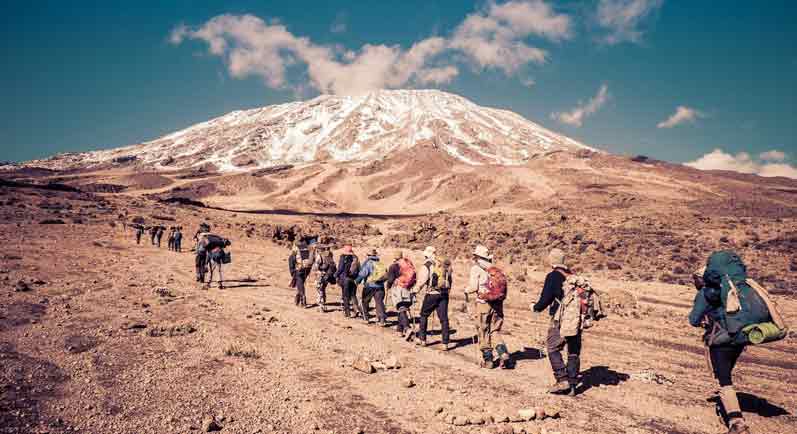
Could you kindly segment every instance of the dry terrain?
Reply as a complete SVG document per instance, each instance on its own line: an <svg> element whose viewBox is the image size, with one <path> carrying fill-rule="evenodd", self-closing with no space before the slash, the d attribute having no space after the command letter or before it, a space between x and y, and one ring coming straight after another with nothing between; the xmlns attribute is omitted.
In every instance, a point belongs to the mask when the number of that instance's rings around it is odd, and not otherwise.
<svg viewBox="0 0 797 434"><path fill-rule="evenodd" d="M797 318L797 181L697 171L669 164L601 155L551 154L521 167L460 166L444 159L426 158L420 152L412 159L372 163L366 166L317 164L284 168L273 173L217 174L211 172L136 173L117 169L91 172L54 172L30 169L4 174L0 192L0 346L0 433L186 433L218 429L223 433L468 433L497 432L702 434L724 432L711 400L717 386L707 369L699 330L689 327L685 319L694 294L687 277L712 250L730 247L740 252L757 278L769 285L787 318ZM410 346L389 329L344 318L337 305L328 313L294 307L287 271L288 243L299 234L316 235L337 246L350 241L361 256L371 245L388 254L402 248L419 261L419 251L429 243L456 259L455 292L451 303L454 351L442 352L435 333L428 348ZM541 344L549 318L528 311L543 285L545 253L555 245L567 249L577 270L591 277L611 302L611 315L585 334L580 393L576 398L546 395L552 377ZM511 280L505 337L518 363L513 370L479 370L471 339L473 325L461 307L469 249L479 240L493 248ZM793 433L797 422L797 347L793 334L782 342L748 349L735 372L743 408L755 433ZM177 253L134 241L131 222L186 227L185 251L196 226L203 220L232 240L233 263L224 270L228 288L205 290L194 281L192 252ZM534 421L457 426L448 423L453 416L476 422L539 406L561 416ZM366 374L354 368L360 358L395 367ZM339 291L333 287L330 302L339 302Z"/></svg>

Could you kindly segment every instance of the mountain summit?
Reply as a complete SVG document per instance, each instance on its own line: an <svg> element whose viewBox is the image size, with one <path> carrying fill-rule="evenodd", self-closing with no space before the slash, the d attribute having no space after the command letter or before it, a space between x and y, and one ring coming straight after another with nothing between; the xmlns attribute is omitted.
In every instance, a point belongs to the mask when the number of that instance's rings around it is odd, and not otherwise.
<svg viewBox="0 0 797 434"><path fill-rule="evenodd" d="M489 164L512 165L521 164L536 154L557 150L574 150L588 147L574 140L546 129L511 111L482 107L460 96L436 90L381 90L355 97L322 95L310 100L269 106L250 110L236 111L149 142L111 150L74 154L64 154L31 163L52 168L94 167L108 164L133 163L157 169L174 169L211 164L221 171L229 172L262 168L280 164L329 160L334 161L364 161L377 160L396 152L410 149L417 145L430 145L467 164Z"/></svg>

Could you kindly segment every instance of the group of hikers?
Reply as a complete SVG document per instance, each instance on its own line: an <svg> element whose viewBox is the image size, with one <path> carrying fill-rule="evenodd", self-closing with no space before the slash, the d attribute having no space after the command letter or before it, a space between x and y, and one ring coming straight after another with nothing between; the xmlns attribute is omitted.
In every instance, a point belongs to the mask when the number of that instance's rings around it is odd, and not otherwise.
<svg viewBox="0 0 797 434"><path fill-rule="evenodd" d="M148 229L142 225L134 225L136 243L141 245L141 240L144 234L148 231L150 236L151 244L160 248L162 238L167 227L160 225L152 226ZM169 228L169 233L167 239L168 248L170 251L181 252L182 250L182 227L178 226L173 226Z"/></svg>
<svg viewBox="0 0 797 434"><path fill-rule="evenodd" d="M331 247L300 240L293 245L288 261L297 306L308 307L305 288L312 271L316 271L317 306L321 312L327 312L327 286L332 283L340 286L344 317L361 319L367 323L387 326L386 296L397 313L396 331L404 339L426 347L430 315L436 313L440 323L443 349L450 350L456 347L451 341L448 313L449 297L454 286L452 260L437 255L433 245L423 250L423 262L418 268L400 251L385 261L376 249L369 249L362 264L350 245L345 245L336 263ZM728 434L749 434L732 381L732 372L740 355L748 345L777 341L786 337L788 329L765 288L747 276L745 264L735 252L721 251L712 254L704 267L694 273L694 281L697 292L689 319L691 326L706 328L704 339L712 372L720 385L718 409L729 429ZM546 276L538 301L530 306L531 311L537 313L547 312L550 318L545 347L555 382L548 392L575 396L578 392L583 331L605 316L600 297L588 279L572 272L562 249L554 248L548 254L550 270ZM513 360L501 333L504 322L504 302L507 296L507 278L494 263L494 257L487 247L477 244L472 253L469 277L464 286L465 307L475 324L473 341L478 342L479 366L486 368L512 368ZM422 294L417 322L412 308ZM371 299L375 305L376 321L372 322L370 312ZM567 359L561 355L566 348ZM358 285L361 290L358 302Z"/></svg>

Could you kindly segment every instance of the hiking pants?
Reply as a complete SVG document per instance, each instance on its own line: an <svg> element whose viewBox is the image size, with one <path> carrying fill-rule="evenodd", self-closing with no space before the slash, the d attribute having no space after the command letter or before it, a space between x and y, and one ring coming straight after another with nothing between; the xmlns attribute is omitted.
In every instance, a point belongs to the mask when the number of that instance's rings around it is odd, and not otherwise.
<svg viewBox="0 0 797 434"><path fill-rule="evenodd" d="M330 280L326 274L321 274L318 279L316 286L317 294L317 304L322 307L326 304L326 289Z"/></svg>
<svg viewBox="0 0 797 434"><path fill-rule="evenodd" d="M207 258L207 251L197 251L196 254L195 261L196 273L198 282L204 282L206 268Z"/></svg>
<svg viewBox="0 0 797 434"><path fill-rule="evenodd" d="M345 317L352 316L351 310L358 311L359 302L358 302L356 294L356 284L354 280L349 278L342 278L340 284L342 292L342 303ZM356 312L354 316L357 316Z"/></svg>
<svg viewBox="0 0 797 434"><path fill-rule="evenodd" d="M581 332L574 336L561 337L559 323L552 320L548 333L546 341L546 348L548 356L555 378L557 382L566 380L572 385L577 385L580 368L580 354L582 346L582 336ZM566 363L564 361L561 352L567 346L568 358Z"/></svg>
<svg viewBox="0 0 797 434"><path fill-rule="evenodd" d="M168 250L173 250L174 241L173 238L170 237L168 240Z"/></svg>
<svg viewBox="0 0 797 434"><path fill-rule="evenodd" d="M709 354L711 363L713 370L713 374L718 381L721 387L733 385L732 378L732 372L738 359L744 350L744 346L725 345L709 346Z"/></svg>
<svg viewBox="0 0 797 434"><path fill-rule="evenodd" d="M156 237L157 245L160 249L161 245L161 236L158 236Z"/></svg>
<svg viewBox="0 0 797 434"><path fill-rule="evenodd" d="M448 294L436 294L430 293L425 296L421 308L419 323L419 337L422 341L426 341L426 337L429 317L434 312L436 312L441 324L442 340L443 344L448 344L450 336L448 313L448 307L449 299Z"/></svg>
<svg viewBox="0 0 797 434"><path fill-rule="evenodd" d="M412 303L408 302L401 302L397 304L398 316L398 322L397 331L402 334L410 328L410 322L409 309Z"/></svg>
<svg viewBox="0 0 797 434"><path fill-rule="evenodd" d="M479 338L480 350L485 351L491 351L493 346L505 348L506 346L501 335L501 331L504 320L503 307L503 302L483 303L477 301L476 307L479 323Z"/></svg>
<svg viewBox="0 0 797 434"><path fill-rule="evenodd" d="M385 293L384 289L380 287L368 287L366 284L363 288L361 297L363 318L368 322L369 316L369 306L372 298L375 301L376 315L379 322L383 324L386 320L386 316L384 303Z"/></svg>
<svg viewBox="0 0 797 434"><path fill-rule="evenodd" d="M294 274L294 284L296 289L295 300L295 304L298 306L306 306L305 282L307 277L306 271L300 270L296 270Z"/></svg>
<svg viewBox="0 0 797 434"><path fill-rule="evenodd" d="M181 240L175 240L174 243L174 251L179 252L181 252Z"/></svg>
<svg viewBox="0 0 797 434"><path fill-rule="evenodd" d="M137 244L140 244L141 240L141 236L140 234L136 234L136 240Z"/></svg>

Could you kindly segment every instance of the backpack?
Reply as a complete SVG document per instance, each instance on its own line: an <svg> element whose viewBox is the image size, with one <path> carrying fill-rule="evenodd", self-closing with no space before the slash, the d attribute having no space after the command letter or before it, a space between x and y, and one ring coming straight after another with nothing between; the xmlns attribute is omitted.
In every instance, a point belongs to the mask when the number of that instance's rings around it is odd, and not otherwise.
<svg viewBox="0 0 797 434"><path fill-rule="evenodd" d="M366 280L366 284L367 283L377 282L384 279L387 273L387 267L383 262L379 261L371 261L372 266L372 270L370 274Z"/></svg>
<svg viewBox="0 0 797 434"><path fill-rule="evenodd" d="M413 287L416 283L416 269L413 263L407 258L402 258L397 261L400 269L399 275L396 281L399 287L409 289Z"/></svg>
<svg viewBox="0 0 797 434"><path fill-rule="evenodd" d="M591 286L588 279L575 275L571 275L566 280L564 284L565 293L563 297L559 302L559 307L553 319L559 323L560 335L564 337L571 336L576 336L581 330L591 328L594 321L597 321L606 316L604 312L600 296Z"/></svg>
<svg viewBox="0 0 797 434"><path fill-rule="evenodd" d="M297 265L297 269L306 270L311 269L313 262L312 256L309 250L303 249L298 251L297 259L296 263Z"/></svg>
<svg viewBox="0 0 797 434"><path fill-rule="evenodd" d="M443 291L447 291L451 286L451 271L449 267L441 266L436 262L426 265L428 272L429 279L427 283L429 289Z"/></svg>
<svg viewBox="0 0 797 434"><path fill-rule="evenodd" d="M502 301L506 299L507 293L507 280L505 274L499 268L492 266L485 271L489 274L488 275L486 284L487 292L479 295L479 299L486 301Z"/></svg>
<svg viewBox="0 0 797 434"><path fill-rule="evenodd" d="M765 288L747 276L746 266L740 257L733 251L720 251L712 254L709 258L703 278L707 286L720 289L720 299L724 316L718 325L732 337L732 342L736 344L758 344L776 341L785 338L788 328L783 318Z"/></svg>
<svg viewBox="0 0 797 434"><path fill-rule="evenodd" d="M359 259L356 255L352 255L353 258L349 266L348 273L348 277L352 278L356 277L359 273L361 265Z"/></svg>

